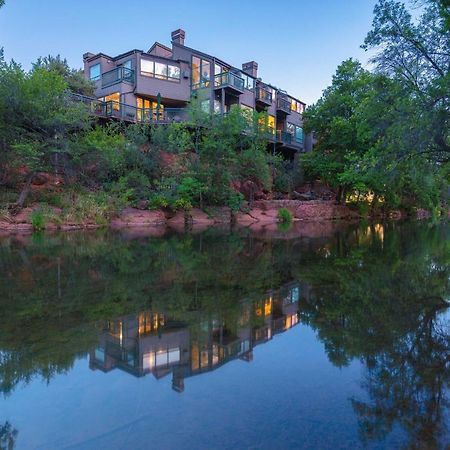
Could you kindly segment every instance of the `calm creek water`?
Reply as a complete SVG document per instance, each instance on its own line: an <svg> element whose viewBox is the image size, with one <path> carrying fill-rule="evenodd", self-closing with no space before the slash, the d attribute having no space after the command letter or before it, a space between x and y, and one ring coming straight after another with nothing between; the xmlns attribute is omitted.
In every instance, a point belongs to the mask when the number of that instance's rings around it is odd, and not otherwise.
<svg viewBox="0 0 450 450"><path fill-rule="evenodd" d="M37 234L25 237L0 237L0 449L250 449L319 448L328 449L387 448L446 448L450 444L449 417L450 345L450 225L425 223L354 224L312 229L298 238L284 239L282 233L260 235L245 231L210 230L196 234L167 234L162 237L104 232L55 234Z"/></svg>

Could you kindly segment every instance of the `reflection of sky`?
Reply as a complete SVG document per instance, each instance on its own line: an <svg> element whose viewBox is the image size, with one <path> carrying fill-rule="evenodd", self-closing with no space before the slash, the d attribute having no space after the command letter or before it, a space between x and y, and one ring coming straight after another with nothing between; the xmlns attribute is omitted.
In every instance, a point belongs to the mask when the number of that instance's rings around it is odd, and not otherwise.
<svg viewBox="0 0 450 450"><path fill-rule="evenodd" d="M113 449L168 448L235 448L250 447L275 449L281 441L284 448L301 443L308 447L334 448L337 440L346 448L358 447L357 423L349 398L353 396L364 397L359 385L361 374L360 363L354 363L344 369L337 369L329 363L322 346L309 328L301 324L254 350L254 360L249 363L239 360L228 363L216 371L186 379L186 389L181 395L171 390L171 376L158 380L152 377L136 378L122 371L113 371L107 374L89 370L87 358L77 361L73 370L67 376L57 375L48 386L40 380L18 389L2 403L2 416L19 431L18 448L41 448L46 450L69 447L80 449L109 448Z"/></svg>

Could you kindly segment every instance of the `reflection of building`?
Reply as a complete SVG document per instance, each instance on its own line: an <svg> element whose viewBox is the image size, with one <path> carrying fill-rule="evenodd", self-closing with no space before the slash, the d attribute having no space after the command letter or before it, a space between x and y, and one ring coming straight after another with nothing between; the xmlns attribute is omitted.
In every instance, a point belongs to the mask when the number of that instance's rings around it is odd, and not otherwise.
<svg viewBox="0 0 450 450"><path fill-rule="evenodd" d="M276 292L269 292L264 299L253 302L241 302L238 318L232 323L227 323L223 320L209 317L190 325L172 320L164 314L148 311L135 315L123 317L106 323L97 347L90 355L90 368L106 372L119 368L138 377L151 373L157 378L173 373L172 388L181 393L184 389L184 379L205 372L213 370L234 359L253 360L253 348L259 344L269 341L275 334L283 332L298 324L298 308L301 292L300 283L289 283Z"/></svg>

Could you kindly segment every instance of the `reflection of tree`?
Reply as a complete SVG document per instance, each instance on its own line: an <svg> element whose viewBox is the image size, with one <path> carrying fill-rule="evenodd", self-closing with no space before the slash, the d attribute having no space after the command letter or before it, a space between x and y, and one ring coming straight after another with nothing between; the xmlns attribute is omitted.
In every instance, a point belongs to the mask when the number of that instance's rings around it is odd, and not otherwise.
<svg viewBox="0 0 450 450"><path fill-rule="evenodd" d="M331 361L337 365L346 365L354 358L361 359L367 369L366 379L363 385L369 396L369 401L353 399L352 403L359 419L361 436L366 441L383 439L398 425L408 434L411 448L440 448L445 430L445 415L448 410L448 400L444 397L450 383L450 329L448 320L444 317L450 290L450 247L447 236L448 228L441 226L416 228L407 225L393 233L385 233L383 243L373 239L368 245L333 252L327 259L328 270L318 271L313 267L304 274L312 283L311 299L302 312L302 317L317 330Z"/></svg>
<svg viewBox="0 0 450 450"><path fill-rule="evenodd" d="M0 450L13 450L17 438L18 432L16 429L15 430L7 420L3 425L0 425Z"/></svg>
<svg viewBox="0 0 450 450"><path fill-rule="evenodd" d="M5 241L0 247L0 352L0 392L9 393L21 382L28 382L37 376L49 380L56 374L70 370L75 359L94 346L99 336L96 323L148 309L163 311L175 320L198 323L213 316L234 324L241 315L240 299L260 299L262 293L293 280L289 267L295 264L298 243L254 239L250 236L212 232L200 235L169 236L163 239L152 238L127 241L113 235L81 233L56 236L36 237L26 244Z"/></svg>
<svg viewBox="0 0 450 450"><path fill-rule="evenodd" d="M360 421L360 430L364 439L373 439L385 436L397 422L407 431L410 441L410 448L441 448L442 433L446 433L445 412L449 405L445 393L449 386L450 378L450 332L449 323L441 316L437 316L435 312L424 315L422 322L416 331L407 334L390 348L368 361L367 375L364 385L371 399L367 403L353 399L353 405Z"/></svg>

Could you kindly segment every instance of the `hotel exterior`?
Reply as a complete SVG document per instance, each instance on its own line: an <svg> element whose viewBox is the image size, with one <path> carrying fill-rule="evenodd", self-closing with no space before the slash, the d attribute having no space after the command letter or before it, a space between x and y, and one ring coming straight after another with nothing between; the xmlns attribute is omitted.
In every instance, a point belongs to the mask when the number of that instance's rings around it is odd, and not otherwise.
<svg viewBox="0 0 450 450"><path fill-rule="evenodd" d="M258 64L253 61L242 64L241 70L217 58L186 46L185 41L185 32L179 29L171 33L171 48L156 41L148 51L135 50L113 57L100 53L87 53L83 55L85 77L95 83L96 104L93 112L100 116L109 117L131 122L167 123L186 121L188 116L186 107L193 95L197 97L203 110L213 113L226 114L234 104L248 111L266 112L271 145L291 155L309 149L303 135L302 122L302 114L305 108L305 103L269 83L263 82L258 76Z"/></svg>

